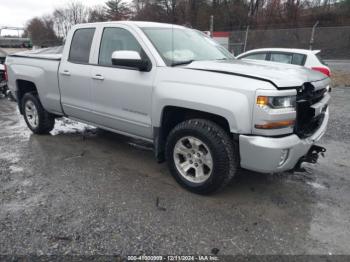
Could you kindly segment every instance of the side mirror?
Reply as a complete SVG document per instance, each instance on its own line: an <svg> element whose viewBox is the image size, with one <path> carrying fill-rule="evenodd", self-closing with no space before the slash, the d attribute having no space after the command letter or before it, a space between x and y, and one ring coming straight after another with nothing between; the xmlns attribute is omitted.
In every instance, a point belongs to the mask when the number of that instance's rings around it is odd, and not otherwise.
<svg viewBox="0 0 350 262"><path fill-rule="evenodd" d="M114 51L111 58L112 60L112 64L116 66L121 66L133 68L136 68L141 71L149 71L149 62L146 60L142 60L142 59L139 53L135 51Z"/></svg>

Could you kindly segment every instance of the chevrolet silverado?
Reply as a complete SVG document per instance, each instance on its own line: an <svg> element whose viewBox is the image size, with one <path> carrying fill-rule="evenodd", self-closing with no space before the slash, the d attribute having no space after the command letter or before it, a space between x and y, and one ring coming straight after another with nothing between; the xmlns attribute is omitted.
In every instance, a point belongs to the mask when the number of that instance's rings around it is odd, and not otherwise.
<svg viewBox="0 0 350 262"><path fill-rule="evenodd" d="M160 162L167 161L171 173L179 184L195 193L206 194L222 188L230 182L240 168L266 173L300 170L303 162L315 163L325 149L315 144L325 132L329 116L328 111L330 79L324 74L294 65L237 60L227 51L199 32L182 26L147 22L121 21L75 25L67 36L62 53L31 51L8 56L6 60L8 83L18 102L19 110L31 130L36 134L48 134L54 127L56 117L66 117L118 133L152 142L156 158Z"/></svg>

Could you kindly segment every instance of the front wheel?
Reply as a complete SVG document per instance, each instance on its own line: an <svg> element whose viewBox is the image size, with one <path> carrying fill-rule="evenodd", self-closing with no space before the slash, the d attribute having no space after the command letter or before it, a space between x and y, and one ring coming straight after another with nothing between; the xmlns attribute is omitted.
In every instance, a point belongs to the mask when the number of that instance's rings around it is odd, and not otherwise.
<svg viewBox="0 0 350 262"><path fill-rule="evenodd" d="M55 120L54 116L46 111L43 107L37 95L33 93L26 93L23 97L21 103L23 115L28 127L32 130L33 133L38 134L46 134L50 132L54 128Z"/></svg>
<svg viewBox="0 0 350 262"><path fill-rule="evenodd" d="M180 185L193 192L201 194L207 194L219 190L229 183L238 170L238 152L236 144L232 141L227 133L219 126L214 122L202 119L191 119L178 124L170 133L167 139L166 148L166 155L170 171L173 176Z"/></svg>

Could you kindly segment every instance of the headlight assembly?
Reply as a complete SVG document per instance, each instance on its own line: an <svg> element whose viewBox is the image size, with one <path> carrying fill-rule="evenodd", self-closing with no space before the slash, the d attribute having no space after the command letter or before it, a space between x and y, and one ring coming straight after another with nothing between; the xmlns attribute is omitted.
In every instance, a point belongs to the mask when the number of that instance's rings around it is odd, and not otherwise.
<svg viewBox="0 0 350 262"><path fill-rule="evenodd" d="M287 108L295 108L296 104L296 96L258 96L257 99L256 104L261 107L263 107L267 106L274 109Z"/></svg>

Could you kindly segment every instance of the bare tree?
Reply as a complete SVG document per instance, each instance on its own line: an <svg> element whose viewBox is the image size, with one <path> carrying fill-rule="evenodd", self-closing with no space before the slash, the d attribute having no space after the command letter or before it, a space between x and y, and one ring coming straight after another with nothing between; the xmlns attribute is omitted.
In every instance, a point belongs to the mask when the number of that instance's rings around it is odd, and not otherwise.
<svg viewBox="0 0 350 262"><path fill-rule="evenodd" d="M170 22L175 23L177 22L177 18L176 11L177 3L180 1L176 0L159 0L160 4L162 5L165 10L167 15L170 19L169 23Z"/></svg>
<svg viewBox="0 0 350 262"><path fill-rule="evenodd" d="M85 23L88 21L89 16L89 12L88 8L81 3L79 2L71 2L64 8L59 8L55 10L53 14L53 18L55 23L55 27L59 35L65 37L72 26L76 24Z"/></svg>
<svg viewBox="0 0 350 262"><path fill-rule="evenodd" d="M168 22L168 17L166 12L164 8L165 7L161 5L160 0L134 0L133 3L135 11L132 18L134 20L152 21L163 22Z"/></svg>
<svg viewBox="0 0 350 262"><path fill-rule="evenodd" d="M89 9L88 12L88 22L100 22L107 21L108 19L106 12L106 8L103 6L96 6L94 7Z"/></svg>
<svg viewBox="0 0 350 262"><path fill-rule="evenodd" d="M62 42L60 40L57 36L54 29L54 21L50 18L52 17L45 17L41 18L34 18L30 20L27 24L25 32L30 37L33 44L33 45L42 47L46 47L58 45Z"/></svg>
<svg viewBox="0 0 350 262"><path fill-rule="evenodd" d="M92 8L88 8L80 2L71 2L61 8L57 8L49 18L36 18L41 21L31 21L35 25L34 28L48 28L53 27L54 32L59 36L64 38L72 26L78 23L93 22L98 22L110 20L141 20L148 21L167 22L180 24L203 30L208 30L210 17L211 15L215 15L215 30L231 30L235 28L244 28L249 24L251 28L258 27L271 28L293 26L308 26L313 24L319 20L320 24L331 25L342 25L350 23L350 0L133 0L130 5L124 0L107 0L105 5Z"/></svg>

